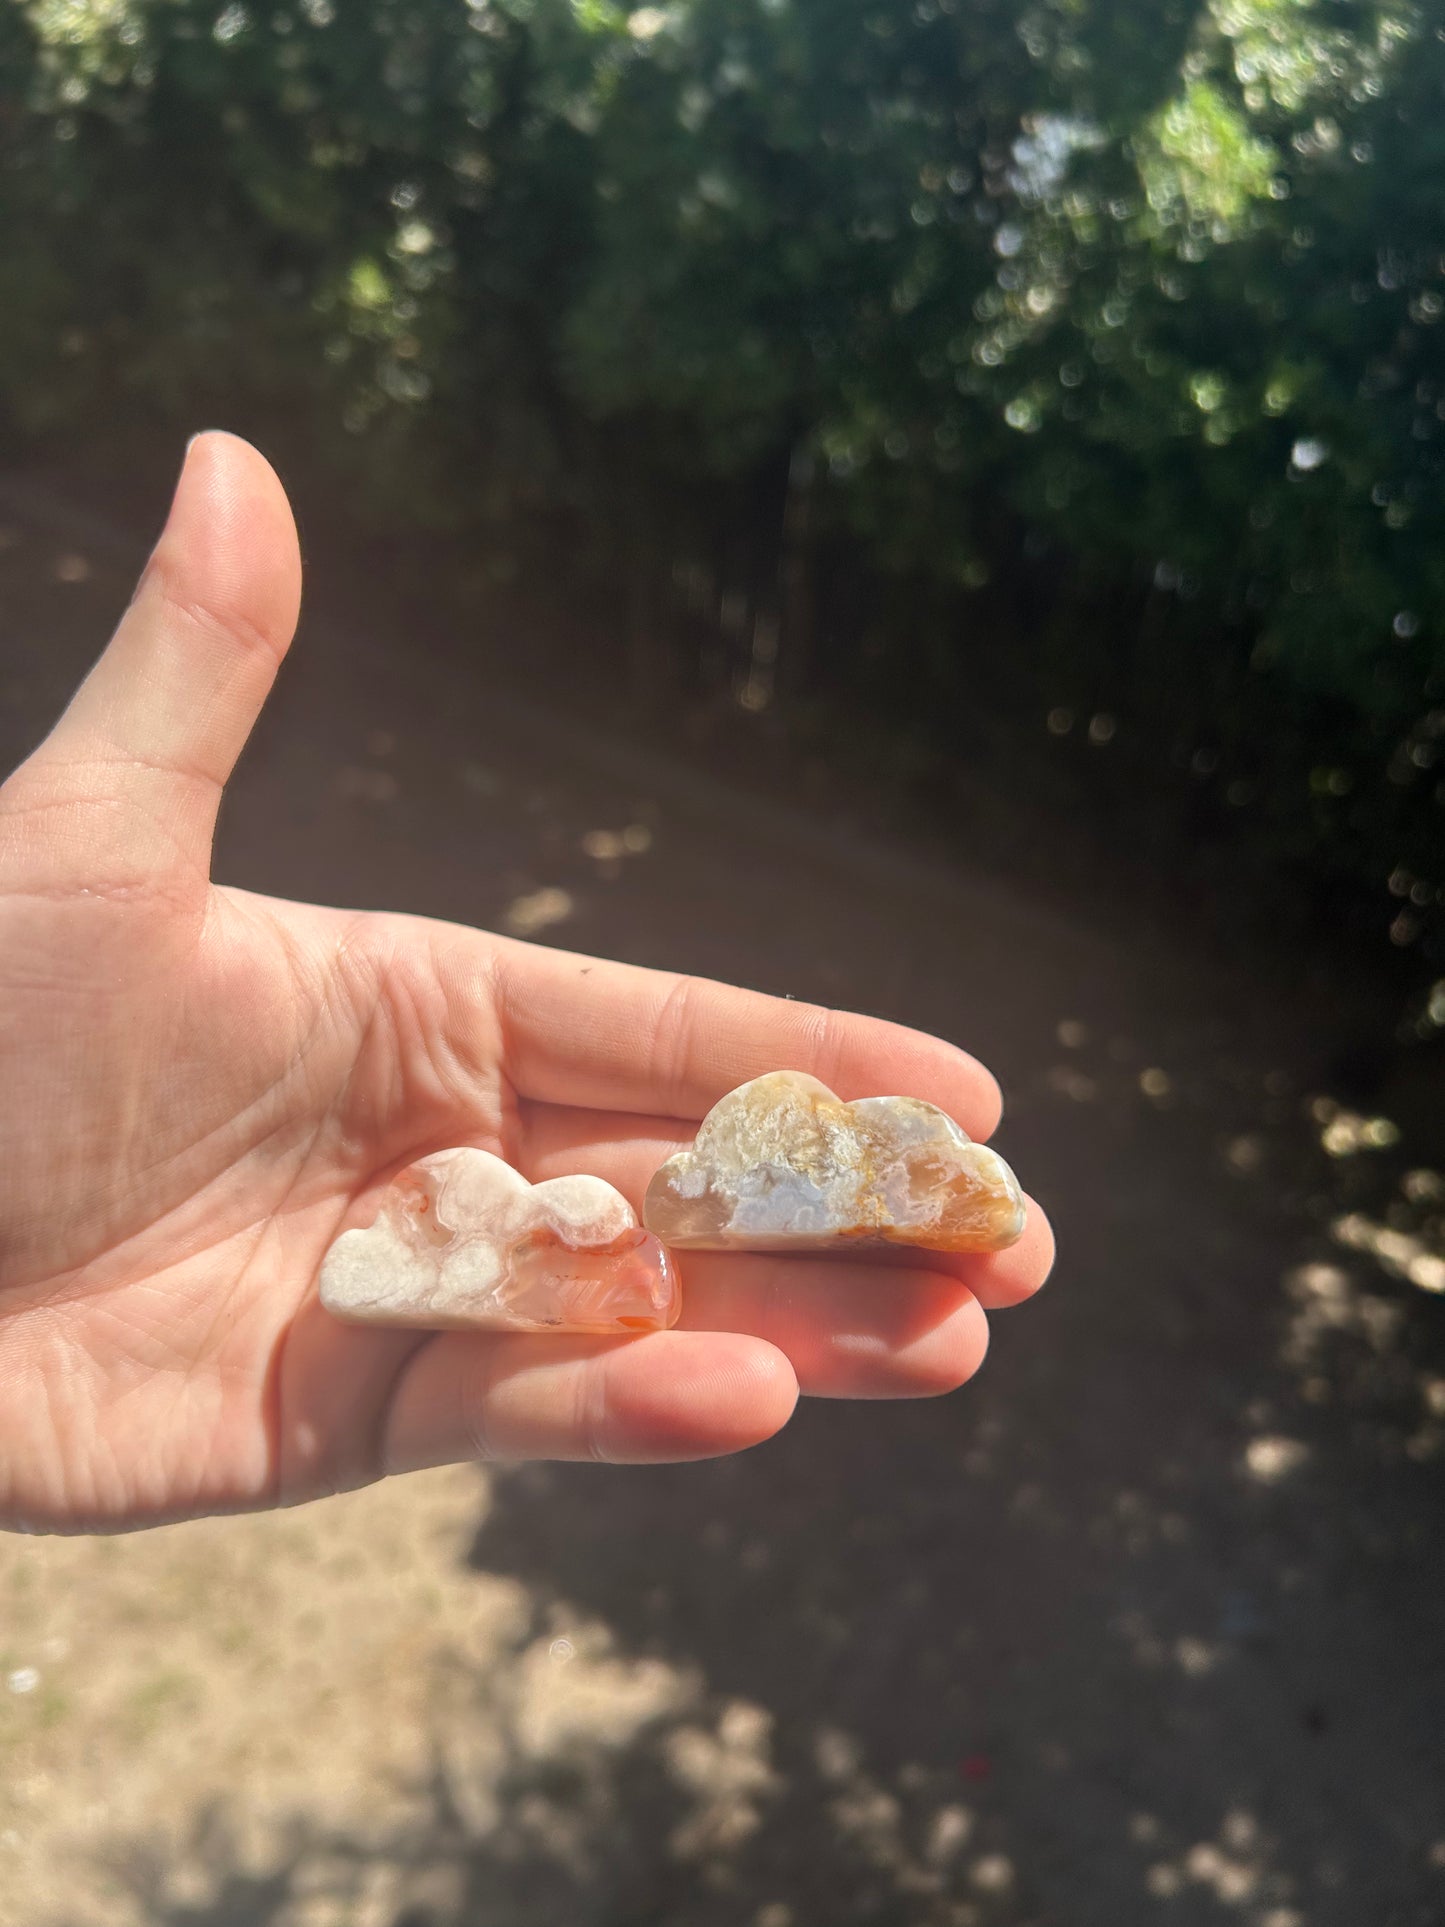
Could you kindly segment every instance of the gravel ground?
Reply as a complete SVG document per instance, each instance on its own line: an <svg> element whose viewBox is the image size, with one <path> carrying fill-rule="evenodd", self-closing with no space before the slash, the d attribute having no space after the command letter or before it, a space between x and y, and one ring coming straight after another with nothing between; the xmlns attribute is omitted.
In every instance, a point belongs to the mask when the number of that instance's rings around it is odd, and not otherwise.
<svg viewBox="0 0 1445 1927"><path fill-rule="evenodd" d="M685 1469L460 1468L269 1518L209 1521L111 1541L0 1540L0 1927L835 1927L1424 1927L1445 1921L1444 1596L1445 1313L1420 1229L1437 1179L1317 1098L1331 1017L1319 998L1262 991L1248 964L1116 913L1082 918L963 864L953 868L829 820L733 793L666 754L644 759L453 668L421 642L366 635L328 616L326 582L226 808L217 874L255 889L439 914L901 1018L966 1042L1001 1072L1009 1107L1000 1143L1056 1217L1060 1268L1036 1304L998 1320L984 1376L955 1398L910 1406L806 1406L778 1442L735 1461ZM11 762L41 733L118 612L134 568L125 540L56 493L0 477L0 745Z"/></svg>

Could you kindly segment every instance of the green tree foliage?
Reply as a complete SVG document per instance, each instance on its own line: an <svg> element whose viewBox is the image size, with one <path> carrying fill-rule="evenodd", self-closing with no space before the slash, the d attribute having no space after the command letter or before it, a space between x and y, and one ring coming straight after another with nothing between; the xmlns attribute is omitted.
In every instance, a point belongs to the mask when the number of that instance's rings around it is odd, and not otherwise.
<svg viewBox="0 0 1445 1927"><path fill-rule="evenodd" d="M1445 30L1425 0L692 0L634 7L608 0L0 0L0 405L31 434L129 410L271 418L415 506L474 521L574 509L593 530L652 531L662 549L746 504L804 492L813 552L838 542L931 594L929 649L885 639L920 677L920 712L966 686L970 598L1012 581L1028 591L1026 700L1062 718L1107 708L1143 783L1188 768L1224 814L1252 811L1258 847L1366 884L1398 943L1439 943L1445 818L1445 570L1441 541L1445 285Z"/></svg>

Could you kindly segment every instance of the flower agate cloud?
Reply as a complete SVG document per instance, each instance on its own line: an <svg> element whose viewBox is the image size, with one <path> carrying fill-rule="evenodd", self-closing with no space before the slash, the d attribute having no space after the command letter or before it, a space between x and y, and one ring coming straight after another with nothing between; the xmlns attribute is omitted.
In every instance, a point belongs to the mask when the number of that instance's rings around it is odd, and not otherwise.
<svg viewBox="0 0 1445 1927"><path fill-rule="evenodd" d="M598 1177L559 1177L533 1186L501 1160L476 1148L442 1150L402 1170L387 1188L372 1226L343 1233L328 1250L319 1279L322 1304L347 1321L387 1325L609 1335L666 1329L676 1321L680 1307L676 1269L657 1239L641 1228L625 1198Z"/></svg>
<svg viewBox="0 0 1445 1927"><path fill-rule="evenodd" d="M802 1073L780 1070L752 1080L721 1099L702 1122L693 1148L671 1157L654 1176L644 1201L644 1222L660 1239L678 1248L798 1251L891 1244L954 1252L989 1252L1014 1244L1025 1226L1025 1201L1011 1170L995 1152L976 1144L938 1107L910 1097L876 1097L845 1103L819 1081Z"/></svg>

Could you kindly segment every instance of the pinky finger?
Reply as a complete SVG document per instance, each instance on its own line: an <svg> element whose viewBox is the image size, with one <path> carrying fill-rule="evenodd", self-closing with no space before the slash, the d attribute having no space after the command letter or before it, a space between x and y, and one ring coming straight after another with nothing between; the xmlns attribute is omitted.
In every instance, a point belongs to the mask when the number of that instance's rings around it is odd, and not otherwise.
<svg viewBox="0 0 1445 1927"><path fill-rule="evenodd" d="M799 1391L788 1359L767 1341L738 1334L673 1331L620 1340L448 1334L428 1341L407 1365L392 1399L383 1440L383 1470L389 1474L474 1459L544 1459L631 1463L665 1463L721 1456L767 1440L788 1423Z"/></svg>

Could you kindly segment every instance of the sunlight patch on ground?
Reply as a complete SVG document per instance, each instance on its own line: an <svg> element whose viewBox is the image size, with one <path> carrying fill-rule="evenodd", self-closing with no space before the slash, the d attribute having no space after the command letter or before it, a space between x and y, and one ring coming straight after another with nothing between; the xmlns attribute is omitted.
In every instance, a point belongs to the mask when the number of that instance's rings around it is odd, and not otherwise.
<svg viewBox="0 0 1445 1927"><path fill-rule="evenodd" d="M1303 1468L1309 1458L1308 1448L1298 1440L1276 1435L1264 1435L1250 1441L1244 1453L1245 1466L1251 1477L1264 1484L1277 1484Z"/></svg>
<svg viewBox="0 0 1445 1927"><path fill-rule="evenodd" d="M126 1538L0 1540L0 1663L11 1677L36 1675L34 1690L0 1695L0 1796L8 1819L0 1853L0 1927L36 1927L62 1917L68 1927L130 1927L155 1916L117 1894L109 1843L125 1838L194 1891L206 1871L190 1837L201 1815L220 1802L236 1809L234 1851L241 1866L263 1866L279 1852L296 1814L322 1830L409 1805L408 1787L429 1770L431 1700L449 1655L481 1661L516 1644L529 1623L527 1594L517 1583L468 1573L461 1562L488 1488L481 1475L468 1469L432 1474L281 1514L195 1522Z"/></svg>
<svg viewBox="0 0 1445 1927"><path fill-rule="evenodd" d="M1254 1815L1240 1806L1228 1811L1213 1839L1198 1840L1164 1857L1156 1858L1146 1871L1145 1886L1150 1895L1163 1902L1178 1900L1192 1888L1204 1890L1222 1908L1254 1927L1306 1927L1306 1916L1289 1902L1289 1881L1271 1867L1271 1844ZM1162 1831L1151 1816L1140 1816L1132 1834L1139 1845L1154 1845Z"/></svg>
<svg viewBox="0 0 1445 1927"><path fill-rule="evenodd" d="M1445 1293L1445 1254L1431 1248L1421 1233L1399 1229L1371 1218L1362 1213L1348 1213L1334 1220L1331 1231L1338 1242L1351 1249L1368 1253L1390 1275L1405 1279L1422 1290L1437 1294Z"/></svg>
<svg viewBox="0 0 1445 1927"><path fill-rule="evenodd" d="M508 906L503 917L504 928L512 935L524 938L534 937L543 931L569 920L575 913L574 899L568 891L558 887L545 887L516 897Z"/></svg>
<svg viewBox="0 0 1445 1927"><path fill-rule="evenodd" d="M1318 1128L1321 1147L1332 1159L1353 1156L1363 1151L1388 1149L1399 1142L1400 1132L1394 1121L1382 1116L1366 1116L1347 1109L1328 1097L1316 1097L1309 1106L1310 1116Z"/></svg>

